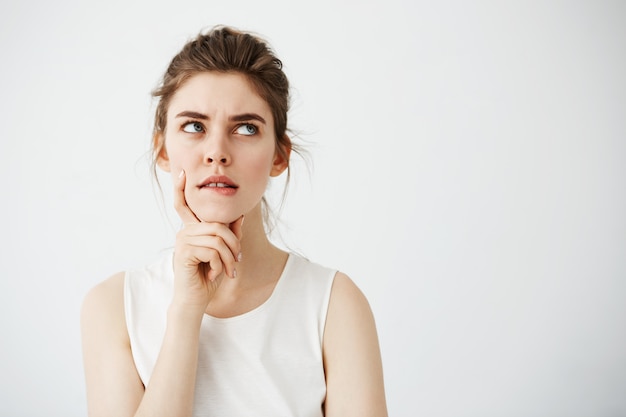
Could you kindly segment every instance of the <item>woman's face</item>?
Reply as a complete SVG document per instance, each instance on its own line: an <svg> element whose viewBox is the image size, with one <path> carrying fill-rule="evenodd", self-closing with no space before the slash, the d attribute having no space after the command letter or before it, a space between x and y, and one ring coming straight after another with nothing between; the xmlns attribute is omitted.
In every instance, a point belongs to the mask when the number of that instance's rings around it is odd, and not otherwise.
<svg viewBox="0 0 626 417"><path fill-rule="evenodd" d="M186 81L172 97L167 113L167 126L164 133L165 147L158 159L159 166L172 174L174 182L183 169L186 175L185 196L189 207L201 221L231 223L257 206L265 191L270 176L277 176L286 169L288 161L280 157L276 151L273 117L269 106L253 89L244 75L233 73L204 72L196 75Z"/></svg>

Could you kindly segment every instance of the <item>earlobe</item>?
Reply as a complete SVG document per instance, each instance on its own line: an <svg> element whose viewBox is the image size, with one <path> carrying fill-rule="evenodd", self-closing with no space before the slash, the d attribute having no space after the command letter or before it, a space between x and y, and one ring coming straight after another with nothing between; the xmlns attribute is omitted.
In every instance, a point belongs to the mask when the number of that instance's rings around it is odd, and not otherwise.
<svg viewBox="0 0 626 417"><path fill-rule="evenodd" d="M286 144L280 145L282 149L281 153L277 148L274 158L272 168L270 172L270 176L276 177L283 173L287 169L289 165L290 156L291 152L291 142L289 138L285 134L285 140Z"/></svg>
<svg viewBox="0 0 626 417"><path fill-rule="evenodd" d="M171 172L170 162L165 147L164 138L162 133L156 133L153 138L153 148L155 152L156 156L156 163L163 171L167 172Z"/></svg>

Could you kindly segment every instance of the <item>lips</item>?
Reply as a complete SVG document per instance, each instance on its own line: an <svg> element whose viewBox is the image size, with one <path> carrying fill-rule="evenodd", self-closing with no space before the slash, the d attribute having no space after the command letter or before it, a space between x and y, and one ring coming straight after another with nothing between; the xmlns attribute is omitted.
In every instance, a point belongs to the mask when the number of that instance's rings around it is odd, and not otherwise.
<svg viewBox="0 0 626 417"><path fill-rule="evenodd" d="M227 176L210 176L202 181L198 186L198 188L218 188L222 189L226 188L235 189L239 186Z"/></svg>

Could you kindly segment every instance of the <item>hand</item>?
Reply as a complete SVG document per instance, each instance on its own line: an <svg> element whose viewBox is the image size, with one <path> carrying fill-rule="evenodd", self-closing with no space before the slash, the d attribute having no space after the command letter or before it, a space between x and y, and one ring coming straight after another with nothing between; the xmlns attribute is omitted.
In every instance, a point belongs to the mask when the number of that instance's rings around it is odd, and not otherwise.
<svg viewBox="0 0 626 417"><path fill-rule="evenodd" d="M214 222L201 222L186 203L185 195L186 176L183 170L175 186L174 193L174 206L184 225L177 235L174 257L174 270L175 278L173 303L178 303L186 308L198 308L203 313L225 275L235 279L236 275L235 266L240 257L241 245L240 246L242 216L230 225Z"/></svg>

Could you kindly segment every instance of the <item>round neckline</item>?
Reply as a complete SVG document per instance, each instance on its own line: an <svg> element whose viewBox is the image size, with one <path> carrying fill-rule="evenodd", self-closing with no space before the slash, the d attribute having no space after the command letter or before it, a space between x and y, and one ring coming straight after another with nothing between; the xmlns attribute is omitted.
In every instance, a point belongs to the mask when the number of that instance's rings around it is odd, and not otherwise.
<svg viewBox="0 0 626 417"><path fill-rule="evenodd" d="M246 312L230 317L226 317L222 318L213 316L207 313L204 314L202 321L208 320L209 321L219 323L224 323L242 320L253 316L265 310L273 301L277 296L282 286L283 281L295 258L292 253L288 253L287 259L280 275L269 297L262 303L258 306Z"/></svg>

